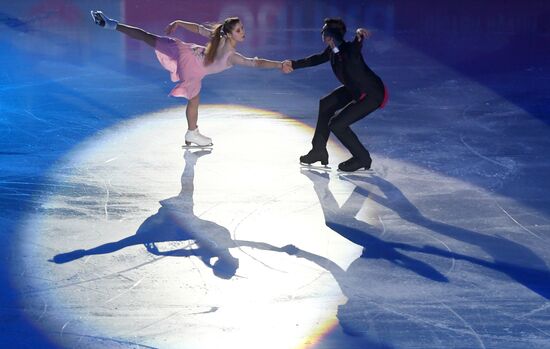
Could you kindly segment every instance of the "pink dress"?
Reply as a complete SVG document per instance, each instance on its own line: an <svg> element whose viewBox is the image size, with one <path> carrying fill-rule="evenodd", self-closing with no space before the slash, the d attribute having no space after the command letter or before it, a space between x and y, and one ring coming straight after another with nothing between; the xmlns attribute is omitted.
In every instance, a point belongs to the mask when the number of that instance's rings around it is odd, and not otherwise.
<svg viewBox="0 0 550 349"><path fill-rule="evenodd" d="M164 68L170 72L171 81L179 83L172 89L169 95L176 97L182 97L190 99L198 95L201 88L201 82L204 76L210 74L218 73L227 69L232 66L229 60L232 52L230 50L223 56L206 67L204 66L205 48L204 46L183 42L179 39L167 37L161 37L156 40L155 52L159 61Z"/></svg>

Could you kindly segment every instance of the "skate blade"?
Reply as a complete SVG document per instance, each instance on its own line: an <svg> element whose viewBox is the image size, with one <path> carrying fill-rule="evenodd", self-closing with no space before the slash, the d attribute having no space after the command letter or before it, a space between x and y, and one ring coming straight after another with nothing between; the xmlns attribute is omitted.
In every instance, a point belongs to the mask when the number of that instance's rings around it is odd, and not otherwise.
<svg viewBox="0 0 550 349"><path fill-rule="evenodd" d="M183 146L182 144L182 149L211 149L213 148L213 144L205 145L204 146L193 144L188 145L184 144Z"/></svg>
<svg viewBox="0 0 550 349"><path fill-rule="evenodd" d="M351 172L343 171L339 169L337 171L339 176L340 175L371 175L376 174L376 172L373 168L367 170L363 169L360 169L353 172Z"/></svg>
<svg viewBox="0 0 550 349"><path fill-rule="evenodd" d="M330 171L333 169L327 165L315 165L303 163L300 162L300 168L303 169L310 169L317 170Z"/></svg>

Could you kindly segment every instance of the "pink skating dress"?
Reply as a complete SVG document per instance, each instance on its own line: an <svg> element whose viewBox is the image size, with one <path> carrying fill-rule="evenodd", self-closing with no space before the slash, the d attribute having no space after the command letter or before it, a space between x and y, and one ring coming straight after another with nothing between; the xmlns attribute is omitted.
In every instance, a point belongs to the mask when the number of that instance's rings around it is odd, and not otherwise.
<svg viewBox="0 0 550 349"><path fill-rule="evenodd" d="M163 67L170 72L171 82L179 82L168 95L190 99L199 94L203 77L210 74L218 73L227 69L232 66L228 60L233 52L229 51L206 67L204 66L205 48L206 47L190 43L186 43L176 38L164 37L157 38L155 49L156 56Z"/></svg>

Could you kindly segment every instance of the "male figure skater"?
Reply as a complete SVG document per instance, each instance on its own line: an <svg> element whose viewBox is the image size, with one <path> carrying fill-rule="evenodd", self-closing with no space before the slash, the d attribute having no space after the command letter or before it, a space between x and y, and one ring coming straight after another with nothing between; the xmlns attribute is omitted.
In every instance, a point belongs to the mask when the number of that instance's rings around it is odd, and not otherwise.
<svg viewBox="0 0 550 349"><path fill-rule="evenodd" d="M361 143L355 133L351 130L350 125L366 116L375 110L384 106L387 99L387 94L382 80L368 67L363 58L361 50L363 40L371 34L365 29L361 28L357 29L355 38L350 43L344 40L346 29L345 23L340 18L326 18L322 30L322 38L328 47L321 53L297 60L285 60L283 69L289 72L293 69L297 69L314 66L330 61L333 72L342 85L320 100L318 119L312 142L313 147L307 154L299 158L302 163L311 164L319 161L324 165L328 164L328 154L326 146L331 130L340 141L351 153L352 157L338 165L339 171L352 172L361 169L370 170L372 160L368 151Z"/></svg>

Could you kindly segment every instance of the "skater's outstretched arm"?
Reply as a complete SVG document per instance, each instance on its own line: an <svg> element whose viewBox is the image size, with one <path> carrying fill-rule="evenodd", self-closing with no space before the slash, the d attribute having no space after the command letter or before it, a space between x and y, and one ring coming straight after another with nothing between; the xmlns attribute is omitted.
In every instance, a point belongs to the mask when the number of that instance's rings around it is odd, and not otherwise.
<svg viewBox="0 0 550 349"><path fill-rule="evenodd" d="M291 65L292 69L297 69L314 66L327 62L329 58L330 47L328 47L322 52L302 59L296 60L285 60L284 63Z"/></svg>
<svg viewBox="0 0 550 349"><path fill-rule="evenodd" d="M211 29L203 25L192 22L190 22L179 20L177 20L170 23L165 29L165 33L168 35L172 34L178 27L182 27L187 30L191 32L197 33L202 36L210 38L213 32Z"/></svg>
<svg viewBox="0 0 550 349"><path fill-rule="evenodd" d="M230 63L234 65L240 65L249 67L262 68L283 69L283 61L276 61L264 59L256 57L254 58L249 58L244 56L237 52L235 52L230 58Z"/></svg>

